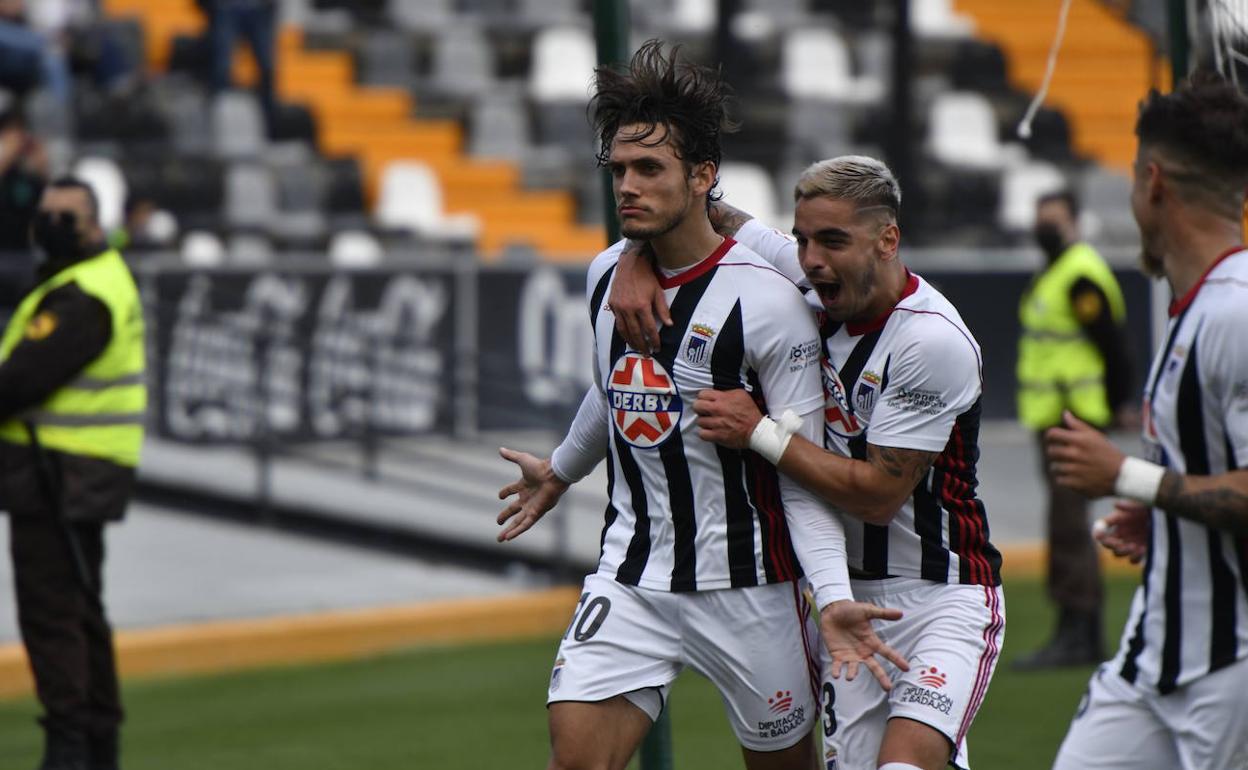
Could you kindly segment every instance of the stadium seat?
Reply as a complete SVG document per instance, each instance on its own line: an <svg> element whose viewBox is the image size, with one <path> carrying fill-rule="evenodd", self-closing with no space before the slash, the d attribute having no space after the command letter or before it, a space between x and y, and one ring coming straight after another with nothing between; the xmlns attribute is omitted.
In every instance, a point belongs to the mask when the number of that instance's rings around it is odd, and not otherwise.
<svg viewBox="0 0 1248 770"><path fill-rule="evenodd" d="M232 228L265 228L270 226L277 215L277 195L275 183L271 172L263 166L239 163L232 166L227 170L225 178L225 223Z"/></svg>
<svg viewBox="0 0 1248 770"><path fill-rule="evenodd" d="M717 21L718 9L716 0L673 0L670 15L668 19L673 31L693 35L700 35L710 33L714 28Z"/></svg>
<svg viewBox="0 0 1248 770"><path fill-rule="evenodd" d="M402 29L414 32L427 33L437 33L453 27L456 23L454 5L454 0L389 0L388 9L390 18Z"/></svg>
<svg viewBox="0 0 1248 770"><path fill-rule="evenodd" d="M541 30L536 36L532 48L532 62L529 81L529 91L532 98L540 104L552 102L571 102L583 105L588 101L590 93L590 74L596 65L596 57L593 40L586 30L575 27L553 27Z"/></svg>
<svg viewBox="0 0 1248 770"><path fill-rule="evenodd" d="M99 205L99 222L107 232L123 224L125 202L127 191L127 182L116 162L106 157L84 157L75 164L73 171L75 175L87 183L94 189Z"/></svg>
<svg viewBox="0 0 1248 770"><path fill-rule="evenodd" d="M581 4L578 0L517 0L519 14L524 23L535 28L558 25L575 24L582 19Z"/></svg>
<svg viewBox="0 0 1248 770"><path fill-rule="evenodd" d="M269 265L273 261L274 253L272 242L262 234L251 232L234 233L230 239L227 251L227 260L230 265L244 267L261 267Z"/></svg>
<svg viewBox="0 0 1248 770"><path fill-rule="evenodd" d="M228 160L250 159L261 157L267 145L265 122L261 108L255 96L241 91L227 91L218 95L212 103L212 131L215 138L215 150L218 157Z"/></svg>
<svg viewBox="0 0 1248 770"><path fill-rule="evenodd" d="M332 265L339 268L356 269L375 267L383 261L384 255L383 247L376 237L367 231L357 230L347 230L336 233L331 240L328 249L329 259Z"/></svg>
<svg viewBox="0 0 1248 770"><path fill-rule="evenodd" d="M459 96L477 96L488 92L494 84L494 58L493 51L483 33L473 25L456 25L440 32L433 41L433 52L430 82L434 88L445 94Z"/></svg>
<svg viewBox="0 0 1248 770"><path fill-rule="evenodd" d="M221 266L225 261L225 248L220 238L212 232L198 230L188 232L183 236L181 247L181 259L188 266L196 268L211 268Z"/></svg>
<svg viewBox="0 0 1248 770"><path fill-rule="evenodd" d="M361 84L393 86L403 88L410 88L415 78L415 50L411 37L404 32L386 29L370 31L356 48L356 78Z"/></svg>
<svg viewBox="0 0 1248 770"><path fill-rule="evenodd" d="M910 0L909 10L911 27L918 38L933 38L956 39L969 37L975 32L975 25L973 20L954 11L951 0Z"/></svg>
<svg viewBox="0 0 1248 770"><path fill-rule="evenodd" d="M384 227L409 230L422 236L441 239L462 239L475 237L480 229L480 223L474 216L461 214L447 217L444 212L442 187L433 169L427 164L414 161L393 161L382 172L381 186L375 214L378 224Z"/></svg>
<svg viewBox="0 0 1248 770"><path fill-rule="evenodd" d="M1130 203L1131 183L1126 174L1101 167L1092 167L1084 174L1079 188L1084 217L1088 219L1085 230L1104 239L1119 242L1132 242L1139 236Z"/></svg>
<svg viewBox="0 0 1248 770"><path fill-rule="evenodd" d="M1006 157L998 137L996 117L992 107L982 95L971 92L946 92L937 95L931 107L929 117L927 147L936 159L952 166L963 166L979 169L998 169L1005 163Z"/></svg>
<svg viewBox="0 0 1248 770"><path fill-rule="evenodd" d="M212 151L215 146L209 114L208 99L204 89L195 80L178 72L162 79L153 88L155 103L171 127L171 140L176 151L189 154L204 154Z"/></svg>
<svg viewBox="0 0 1248 770"><path fill-rule="evenodd" d="M852 71L850 50L840 35L830 28L800 28L789 31L785 36L782 45L781 79L784 90L792 98L798 100L823 100L866 103L878 102L883 97L883 83L879 81L855 78Z"/></svg>
<svg viewBox="0 0 1248 770"><path fill-rule="evenodd" d="M471 115L470 154L476 157L505 159L519 162L525 159L530 147L528 116L524 105L517 96L495 92L478 99L472 109Z"/></svg>
<svg viewBox="0 0 1248 770"><path fill-rule="evenodd" d="M726 202L749 213L762 222L774 227L788 228L787 224L779 220L774 183L770 175L764 168L755 164L735 162L726 162L721 164L719 171L720 188Z"/></svg>
<svg viewBox="0 0 1248 770"><path fill-rule="evenodd" d="M1030 231L1034 224L1036 202L1040 196L1060 189L1066 185L1065 177L1055 165L1041 161L1034 161L1015 167L1008 168L1003 172L1000 206L998 220L1001 227L1008 232L1021 233Z"/></svg>
<svg viewBox="0 0 1248 770"><path fill-rule="evenodd" d="M278 213L270 227L270 231L282 238L304 242L313 241L323 238L329 229L325 214L326 186L326 174L319 164L305 162L284 164L274 169L277 191Z"/></svg>

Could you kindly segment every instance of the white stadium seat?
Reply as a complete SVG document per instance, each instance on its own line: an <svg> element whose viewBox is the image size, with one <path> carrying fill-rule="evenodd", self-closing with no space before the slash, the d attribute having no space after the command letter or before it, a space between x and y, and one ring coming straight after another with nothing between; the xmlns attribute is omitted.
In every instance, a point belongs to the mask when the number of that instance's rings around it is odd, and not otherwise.
<svg viewBox="0 0 1248 770"><path fill-rule="evenodd" d="M937 160L950 165L992 170L1001 168L1007 158L999 139L995 113L987 100L980 94L969 92L948 92L939 94L933 102L929 115L928 148Z"/></svg>
<svg viewBox="0 0 1248 770"><path fill-rule="evenodd" d="M999 215L998 220L1003 229L1013 232L1027 232L1034 226L1036 201L1043 195L1063 188L1066 183L1064 176L1053 164L1041 161L1034 161L1007 169L1003 172Z"/></svg>
<svg viewBox="0 0 1248 770"><path fill-rule="evenodd" d="M429 165L418 161L394 161L384 168L376 211L376 219L381 226L409 230L420 235L437 238L474 238L480 229L478 220L469 214L447 217L444 213L442 188L435 172Z"/></svg>
<svg viewBox="0 0 1248 770"><path fill-rule="evenodd" d="M726 162L721 164L719 171L720 181L719 189L723 192L725 201L733 206L751 214L760 221L772 227L780 227L787 232L789 225L779 221L774 181L769 173L762 167L756 164L739 162Z"/></svg>
<svg viewBox="0 0 1248 770"><path fill-rule="evenodd" d="M328 252L331 264L338 268L353 269L370 268L380 264L384 256L384 250L378 239L369 232L358 230L345 230L335 234L330 242Z"/></svg>
<svg viewBox="0 0 1248 770"><path fill-rule="evenodd" d="M127 184L125 178L117 164L111 159L103 157L84 157L75 164L73 171L74 175L90 185L98 199L99 207L99 222L107 232L123 224L125 198L127 194Z"/></svg>
<svg viewBox="0 0 1248 770"><path fill-rule="evenodd" d="M593 41L588 31L575 27L552 27L540 31L535 38L532 51L532 63L529 82L529 92L533 99L540 103L563 101L586 103L590 95L590 75L596 65L596 55Z"/></svg>

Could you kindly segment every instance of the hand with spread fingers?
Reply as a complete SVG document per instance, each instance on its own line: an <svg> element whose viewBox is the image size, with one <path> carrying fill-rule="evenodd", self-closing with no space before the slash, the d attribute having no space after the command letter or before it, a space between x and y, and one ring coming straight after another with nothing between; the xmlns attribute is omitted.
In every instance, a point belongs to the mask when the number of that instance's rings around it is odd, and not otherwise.
<svg viewBox="0 0 1248 770"><path fill-rule="evenodd" d="M1117 556L1126 558L1133 564L1141 563L1146 554L1151 525L1150 508L1144 504L1132 501L1120 500L1115 503L1114 510L1099 521L1093 532L1094 539Z"/></svg>
<svg viewBox="0 0 1248 770"><path fill-rule="evenodd" d="M1047 460L1055 480L1059 484L1093 499L1113 494L1117 477L1126 455L1111 442L1104 434L1067 411L1063 416L1063 426L1049 429L1045 434L1045 441Z"/></svg>
<svg viewBox="0 0 1248 770"><path fill-rule="evenodd" d="M555 506L562 495L571 486L554 474L549 460L540 459L530 454L500 447L499 454L505 459L519 466L521 473L521 479L502 488L498 494L501 501L517 495L498 516L497 523L507 527L496 537L500 543L514 539L528 530L550 510Z"/></svg>
<svg viewBox="0 0 1248 770"><path fill-rule="evenodd" d="M666 326L672 326L670 310L654 269L652 253L648 244L637 241L629 240L619 258L607 303L615 317L616 328L629 346L643 355L655 355L661 347L656 317Z"/></svg>
<svg viewBox="0 0 1248 770"><path fill-rule="evenodd" d="M909 671L909 665L905 658L879 638L872 625L871 620L899 620L903 613L895 609L884 608L868 603L843 600L829 604L820 611L820 628L824 643L831 657L830 671L833 678L839 678L843 671L847 680L852 680L857 676L859 665L865 665L885 690L891 690L892 684L877 655L892 663L902 671Z"/></svg>
<svg viewBox="0 0 1248 770"><path fill-rule="evenodd" d="M698 435L704 440L731 448L744 449L749 447L750 437L763 416L750 394L742 388L724 391L705 389L699 392L693 406L694 411L697 415Z"/></svg>

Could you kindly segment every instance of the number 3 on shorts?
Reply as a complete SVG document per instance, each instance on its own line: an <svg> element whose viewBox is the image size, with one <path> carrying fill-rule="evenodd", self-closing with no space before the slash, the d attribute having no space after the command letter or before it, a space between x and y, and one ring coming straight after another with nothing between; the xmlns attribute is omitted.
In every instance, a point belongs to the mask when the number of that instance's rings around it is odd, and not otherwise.
<svg viewBox="0 0 1248 770"><path fill-rule="evenodd" d="M570 633L577 642L584 642L593 637L600 629L608 616L611 606L610 600L606 597L597 597L589 600L589 592L583 592L580 598L571 622L563 637L565 641Z"/></svg>
<svg viewBox="0 0 1248 770"><path fill-rule="evenodd" d="M830 738L835 734L837 727L837 722L834 710L835 696L835 691L833 685L829 682L824 682L822 686L822 720L824 733L825 737Z"/></svg>

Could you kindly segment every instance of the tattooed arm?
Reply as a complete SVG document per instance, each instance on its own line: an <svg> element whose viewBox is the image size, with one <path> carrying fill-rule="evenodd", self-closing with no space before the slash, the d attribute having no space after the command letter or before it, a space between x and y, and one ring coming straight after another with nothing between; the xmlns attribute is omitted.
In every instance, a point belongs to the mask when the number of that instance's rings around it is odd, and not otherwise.
<svg viewBox="0 0 1248 770"><path fill-rule="evenodd" d="M1156 500L1156 506L1175 515L1216 529L1225 530L1237 535L1248 535L1248 470L1238 470L1214 476L1183 476L1168 470L1163 478Z"/></svg>
<svg viewBox="0 0 1248 770"><path fill-rule="evenodd" d="M720 200L712 202L708 209L708 216L715 231L722 236L733 237L744 224L751 220L753 216Z"/></svg>
<svg viewBox="0 0 1248 770"><path fill-rule="evenodd" d="M1154 503L1156 507L1182 518L1240 535L1248 535L1248 470L1238 470L1211 476L1183 475L1167 470L1162 478ZM1067 413L1062 427L1052 428L1046 434L1047 453L1056 481L1090 498L1112 495L1126 455L1097 430Z"/></svg>
<svg viewBox="0 0 1248 770"><path fill-rule="evenodd" d="M794 436L776 467L791 479L844 512L867 523L887 525L926 474L939 452L914 450L867 444L867 459L859 460L832 453L800 436ZM719 391L703 390L694 405L701 438L733 448L748 448L750 437L762 416L752 398L743 390Z"/></svg>

